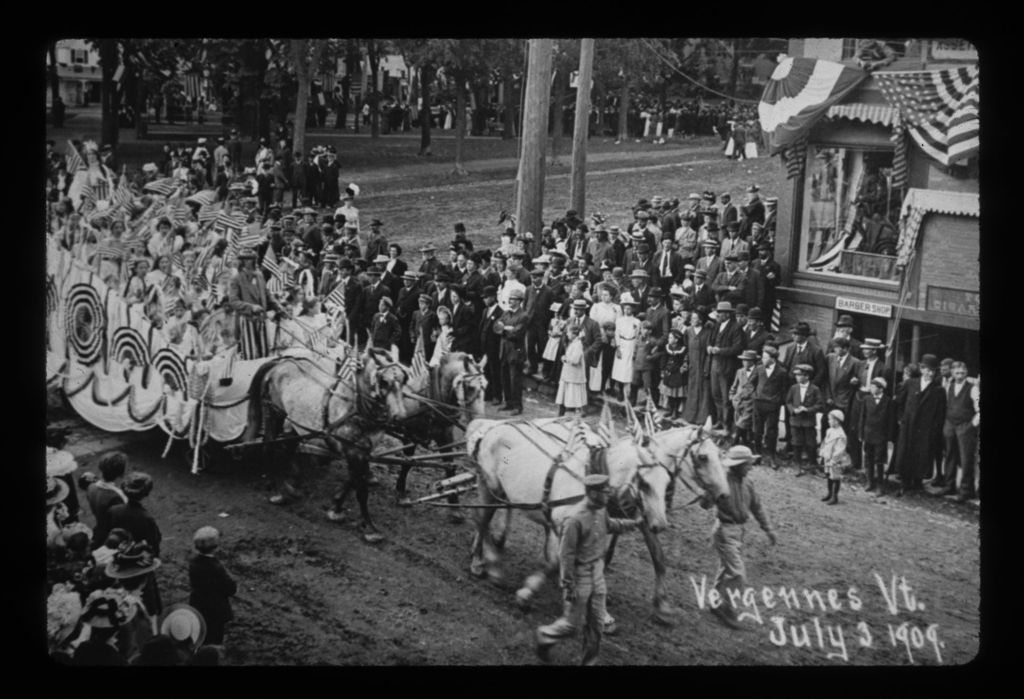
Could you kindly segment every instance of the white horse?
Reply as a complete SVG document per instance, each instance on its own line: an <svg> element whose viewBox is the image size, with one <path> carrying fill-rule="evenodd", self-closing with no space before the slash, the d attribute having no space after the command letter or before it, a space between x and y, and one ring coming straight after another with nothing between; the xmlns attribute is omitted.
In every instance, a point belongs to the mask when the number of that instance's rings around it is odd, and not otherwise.
<svg viewBox="0 0 1024 699"><path fill-rule="evenodd" d="M467 448L477 463L480 504L496 506L480 509L472 552L471 573L500 581L498 565L509 523L497 542L491 537L490 524L496 510L508 504L507 519L513 508L524 509L527 517L545 529L545 568L530 575L516 595L521 606L527 606L546 579L558 571L558 545L564 522L583 502L585 490L581 478L590 471L607 472L612 493L608 507L626 513L641 511L644 520L640 528L651 555L656 576L653 602L658 619L670 624L673 612L664 596L665 558L656 534L667 526L666 495L676 479L692 490L708 490L717 501L729 492L718 446L710 434L696 426L672 429L656 434L644 448L626 437L606 448L593 446L604 442L591 430L585 427L585 441L563 455L573 424L564 420L506 421L474 420L467 429Z"/></svg>

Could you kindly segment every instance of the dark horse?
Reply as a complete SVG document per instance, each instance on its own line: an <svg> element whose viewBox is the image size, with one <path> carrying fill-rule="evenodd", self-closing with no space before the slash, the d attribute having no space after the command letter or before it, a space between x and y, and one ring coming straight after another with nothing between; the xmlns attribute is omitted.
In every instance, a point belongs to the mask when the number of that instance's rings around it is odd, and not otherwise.
<svg viewBox="0 0 1024 699"><path fill-rule="evenodd" d="M438 446L451 444L454 440L454 428L456 424L467 425L470 420L484 417L486 380L483 373L486 357L478 364L468 353L453 352L446 357L439 367L429 373L423 373L411 379L404 393L406 418L399 423L400 434L416 442L404 451L407 456L412 456L417 444L425 446L432 441ZM401 506L412 505L407 493L407 477L411 467L403 464L396 483L396 493ZM444 471L447 477L454 476L455 464ZM457 498L451 495L449 502L457 502Z"/></svg>
<svg viewBox="0 0 1024 699"><path fill-rule="evenodd" d="M318 434L317 439L332 453L343 457L348 465L349 479L342 490L334 496L332 506L326 515L333 521L343 520L341 509L350 490L355 489L362 519L359 528L364 540L371 543L382 541L384 537L375 529L368 511L369 454L372 448L370 434L380 428L381 418L402 418L405 412L402 394L408 376L405 369L392 361L388 354L371 350L363 356L361 368L351 367L353 376L347 380L343 378L348 372L342 370L347 355L335 360L312 354L277 358L260 367L250 384L248 426L243 440L253 442L262 427L264 444L280 438L282 432L294 430L298 435ZM283 457L293 479L299 475L293 459L299 440L292 439L264 452L264 459L276 452ZM294 496L297 490L285 478L284 490ZM286 499L278 494L270 499L275 504L283 503Z"/></svg>

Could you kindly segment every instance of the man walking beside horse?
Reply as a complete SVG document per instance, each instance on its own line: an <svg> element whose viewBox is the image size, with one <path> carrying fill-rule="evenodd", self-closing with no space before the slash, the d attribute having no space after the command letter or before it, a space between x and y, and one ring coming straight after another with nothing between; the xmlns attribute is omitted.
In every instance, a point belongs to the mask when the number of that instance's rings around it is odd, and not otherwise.
<svg viewBox="0 0 1024 699"><path fill-rule="evenodd" d="M551 648L561 639L573 636L579 626L584 625L582 665L596 665L604 624L603 611L607 589L604 576L604 558L607 547L609 533L620 534L635 528L644 521L641 513L634 519L617 519L609 517L605 508L609 495L609 477L603 474L592 474L585 477L586 504L567 520L562 535L560 549L560 566L564 600L562 616L551 624L539 627L536 631L538 656L547 663Z"/></svg>

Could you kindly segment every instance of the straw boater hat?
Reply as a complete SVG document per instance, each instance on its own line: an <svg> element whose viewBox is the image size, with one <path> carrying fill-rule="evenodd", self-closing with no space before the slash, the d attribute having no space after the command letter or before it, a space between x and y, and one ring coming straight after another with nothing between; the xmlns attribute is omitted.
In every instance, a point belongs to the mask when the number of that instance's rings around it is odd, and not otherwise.
<svg viewBox="0 0 1024 699"><path fill-rule="evenodd" d="M174 640L179 642L188 640L195 649L201 646L206 637L207 629L205 620L200 612L190 605L183 603L176 603L167 608L159 623L160 634L169 636Z"/></svg>
<svg viewBox="0 0 1024 699"><path fill-rule="evenodd" d="M866 338L861 345L861 349L867 349L880 350L884 349L885 345L879 340L875 338Z"/></svg>
<svg viewBox="0 0 1024 699"><path fill-rule="evenodd" d="M123 545L114 555L113 559L106 567L105 574L109 577L115 579L122 579L133 578L148 574L160 567L161 561L153 556L151 548L146 541Z"/></svg>
<svg viewBox="0 0 1024 699"><path fill-rule="evenodd" d="M371 263L376 264L386 264L392 259L382 254L378 254Z"/></svg>
<svg viewBox="0 0 1024 699"><path fill-rule="evenodd" d="M632 294L628 292L624 292L619 300L619 304L622 305L638 306L639 302L633 298Z"/></svg>
<svg viewBox="0 0 1024 699"><path fill-rule="evenodd" d="M68 485L64 481L48 475L46 482L46 506L56 505L61 502L68 496L70 489Z"/></svg>

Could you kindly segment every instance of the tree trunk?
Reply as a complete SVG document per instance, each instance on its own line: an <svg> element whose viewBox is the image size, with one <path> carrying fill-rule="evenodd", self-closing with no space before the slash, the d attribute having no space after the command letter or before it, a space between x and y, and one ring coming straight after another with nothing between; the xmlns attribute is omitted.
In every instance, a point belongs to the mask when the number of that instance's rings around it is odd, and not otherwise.
<svg viewBox="0 0 1024 699"><path fill-rule="evenodd" d="M256 138L260 132L260 113L261 72L259 68L259 62L265 59L261 51L263 47L258 40L245 40L242 46L242 68L240 73L236 120L239 129L242 134L251 138Z"/></svg>
<svg viewBox="0 0 1024 699"><path fill-rule="evenodd" d="M101 137L102 142L113 146L117 145L118 130L117 87L113 77L118 65L118 47L116 39L104 39L100 41L99 54L101 69L101 112L102 116Z"/></svg>
<svg viewBox="0 0 1024 699"><path fill-rule="evenodd" d="M141 69L137 67L133 67L132 72L132 79L134 84L135 124L136 135L137 141L146 137L147 129L148 113L146 107L147 91Z"/></svg>
<svg viewBox="0 0 1024 699"><path fill-rule="evenodd" d="M589 129L591 80L594 52L594 39L583 38L581 42L575 118L573 136L572 169L570 184L569 208L576 210L580 218L585 218L585 183L588 133Z"/></svg>
<svg viewBox="0 0 1024 699"><path fill-rule="evenodd" d="M628 139L628 125L629 103L630 88L627 74L624 78L620 93L619 115L618 134L617 141L624 141Z"/></svg>
<svg viewBox="0 0 1024 699"><path fill-rule="evenodd" d="M534 248L530 253L535 254L539 248L543 208L545 162L544 151L547 139L547 124L551 91L550 86L553 41L549 39L530 39L528 66L526 81L526 98L523 122L523 137L519 169L518 198L516 210L518 234L535 233Z"/></svg>
<svg viewBox="0 0 1024 699"><path fill-rule="evenodd" d="M298 84L295 107L293 147L293 151L305 153L306 120L308 113L308 104L310 88L308 69L296 67Z"/></svg>
<svg viewBox="0 0 1024 699"><path fill-rule="evenodd" d="M371 111L371 138L379 138L380 132L379 107L380 95L378 90L379 60L377 49L376 41L372 39L367 41L368 54L371 70L371 84L368 89L367 97Z"/></svg>
<svg viewBox="0 0 1024 699"><path fill-rule="evenodd" d="M735 97L738 80L739 60L739 42L737 39L733 39L731 43L732 49L732 61L729 85L728 94Z"/></svg>
<svg viewBox="0 0 1024 699"><path fill-rule="evenodd" d="M503 140L512 139L515 135L515 121L514 107L515 103L512 96L513 88L513 82L511 76L507 76L504 81L504 110L503 129L502 136Z"/></svg>
<svg viewBox="0 0 1024 699"><path fill-rule="evenodd" d="M568 82L568 73L563 66L555 70L553 103L550 113L550 118L553 122L552 127L552 150L549 163L553 166L559 165L559 156L564 135L564 123L563 114Z"/></svg>
<svg viewBox="0 0 1024 699"><path fill-rule="evenodd" d="M48 53L50 61L48 72L49 85L51 93L51 105L55 105L59 96L59 82L57 69L56 42L55 40L48 43ZM60 126L58 123L56 126Z"/></svg>
<svg viewBox="0 0 1024 699"><path fill-rule="evenodd" d="M462 163L463 148L466 126L466 114L465 75L460 71L456 71L455 76L456 107L455 132L455 162L453 174L462 176L468 174Z"/></svg>
<svg viewBox="0 0 1024 699"><path fill-rule="evenodd" d="M419 88L422 105L420 111L421 143L419 155L424 156L431 156L431 85L434 75L433 66L425 62L419 72Z"/></svg>

